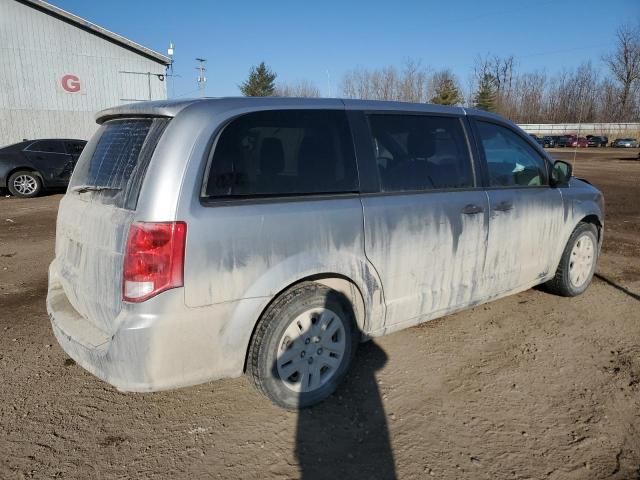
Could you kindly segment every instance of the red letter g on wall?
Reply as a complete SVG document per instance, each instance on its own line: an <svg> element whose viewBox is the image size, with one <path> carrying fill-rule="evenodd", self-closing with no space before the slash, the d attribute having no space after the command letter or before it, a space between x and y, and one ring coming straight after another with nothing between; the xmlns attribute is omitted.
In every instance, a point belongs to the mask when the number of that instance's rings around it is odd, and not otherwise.
<svg viewBox="0 0 640 480"><path fill-rule="evenodd" d="M61 79L61 85L63 89L67 92L72 93L79 92L81 88L80 82L79 78L75 75L69 74L65 74Z"/></svg>

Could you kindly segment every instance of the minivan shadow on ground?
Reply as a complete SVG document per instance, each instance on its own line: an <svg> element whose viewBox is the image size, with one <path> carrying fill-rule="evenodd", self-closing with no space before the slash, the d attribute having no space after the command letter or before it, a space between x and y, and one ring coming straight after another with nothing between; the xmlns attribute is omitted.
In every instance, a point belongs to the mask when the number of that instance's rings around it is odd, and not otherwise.
<svg viewBox="0 0 640 480"><path fill-rule="evenodd" d="M615 160L624 161L636 161L634 162L640 161L640 156L637 154L632 154L634 155L626 156L622 156L615 158Z"/></svg>
<svg viewBox="0 0 640 480"><path fill-rule="evenodd" d="M344 382L335 394L320 404L300 411L297 422L295 453L299 463L302 480L329 479L396 479L394 461L388 428L380 390L374 374L386 364L387 355L374 341L361 345Z"/></svg>

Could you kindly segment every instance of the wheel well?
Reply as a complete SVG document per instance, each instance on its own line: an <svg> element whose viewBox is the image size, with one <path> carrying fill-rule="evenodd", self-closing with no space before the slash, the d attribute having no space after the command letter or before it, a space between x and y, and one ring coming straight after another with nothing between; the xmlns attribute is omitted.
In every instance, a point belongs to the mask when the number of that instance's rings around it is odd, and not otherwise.
<svg viewBox="0 0 640 480"><path fill-rule="evenodd" d="M600 239L602 227L602 224L600 220L597 216L598 215L589 215L585 217L579 222L584 223L589 223L595 225L597 229L598 235L598 239Z"/></svg>
<svg viewBox="0 0 640 480"><path fill-rule="evenodd" d="M363 332L365 331L366 317L365 303L362 293L356 284L352 280L345 276L333 273L328 273L324 274L318 274L302 278L282 289L273 296L267 305L263 308L257 321L253 327L248 346L250 346L255 334L257 327L265 312L278 297L288 290L304 282L315 282L326 286L344 295L351 304L356 320L357 327ZM246 371L246 365L249 352L249 348L246 349L243 371Z"/></svg>

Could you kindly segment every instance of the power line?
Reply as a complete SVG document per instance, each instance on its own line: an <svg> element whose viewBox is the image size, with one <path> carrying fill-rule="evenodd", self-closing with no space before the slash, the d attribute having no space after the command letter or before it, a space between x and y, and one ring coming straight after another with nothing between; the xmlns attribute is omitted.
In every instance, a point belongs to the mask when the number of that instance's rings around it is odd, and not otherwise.
<svg viewBox="0 0 640 480"><path fill-rule="evenodd" d="M200 90L198 87L198 89L190 91L177 95L176 95L171 98L179 98L193 94L199 91Z"/></svg>
<svg viewBox="0 0 640 480"><path fill-rule="evenodd" d="M549 1L535 3L529 6L513 8L514 9L503 9L492 12L488 12L464 18L460 18L445 22L438 22L436 28L430 28L429 25L425 25L424 27L428 33L436 33L440 31L448 31L447 27L453 25L457 25L464 23L472 22L489 17L493 18L507 15L511 15L520 13L524 13L530 10L534 10L537 11L546 6L551 5L557 6L559 2L556 0L547 0Z"/></svg>
<svg viewBox="0 0 640 480"><path fill-rule="evenodd" d="M564 49L559 49L542 52L531 53L527 55L515 56L515 58L521 59L533 57L538 56L549 55L559 53L565 53L573 51L586 50L596 48L600 48L605 47L610 45L607 44L597 44L599 45L594 45Z"/></svg>

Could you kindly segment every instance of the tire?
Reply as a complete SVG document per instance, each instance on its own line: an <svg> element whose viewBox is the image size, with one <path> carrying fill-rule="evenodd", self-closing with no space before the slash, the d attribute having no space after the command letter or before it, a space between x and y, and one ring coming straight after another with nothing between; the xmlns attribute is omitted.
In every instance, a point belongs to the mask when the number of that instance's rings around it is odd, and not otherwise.
<svg viewBox="0 0 640 480"><path fill-rule="evenodd" d="M581 222L574 230L566 245L554 278L545 284L545 288L552 293L567 297L572 297L582 294L588 287L593 277L598 257L598 232L595 225Z"/></svg>
<svg viewBox="0 0 640 480"><path fill-rule="evenodd" d="M42 181L38 175L31 171L18 171L9 176L8 187L11 194L16 197L27 198L32 198L38 196L42 190Z"/></svg>
<svg viewBox="0 0 640 480"><path fill-rule="evenodd" d="M346 298L337 292L317 283L305 282L283 292L265 311L258 323L249 349L246 369L249 379L258 390L278 406L292 410L304 408L321 402L333 393L344 378L359 343L359 334L351 306ZM322 333L328 330L331 335L323 337Z"/></svg>

